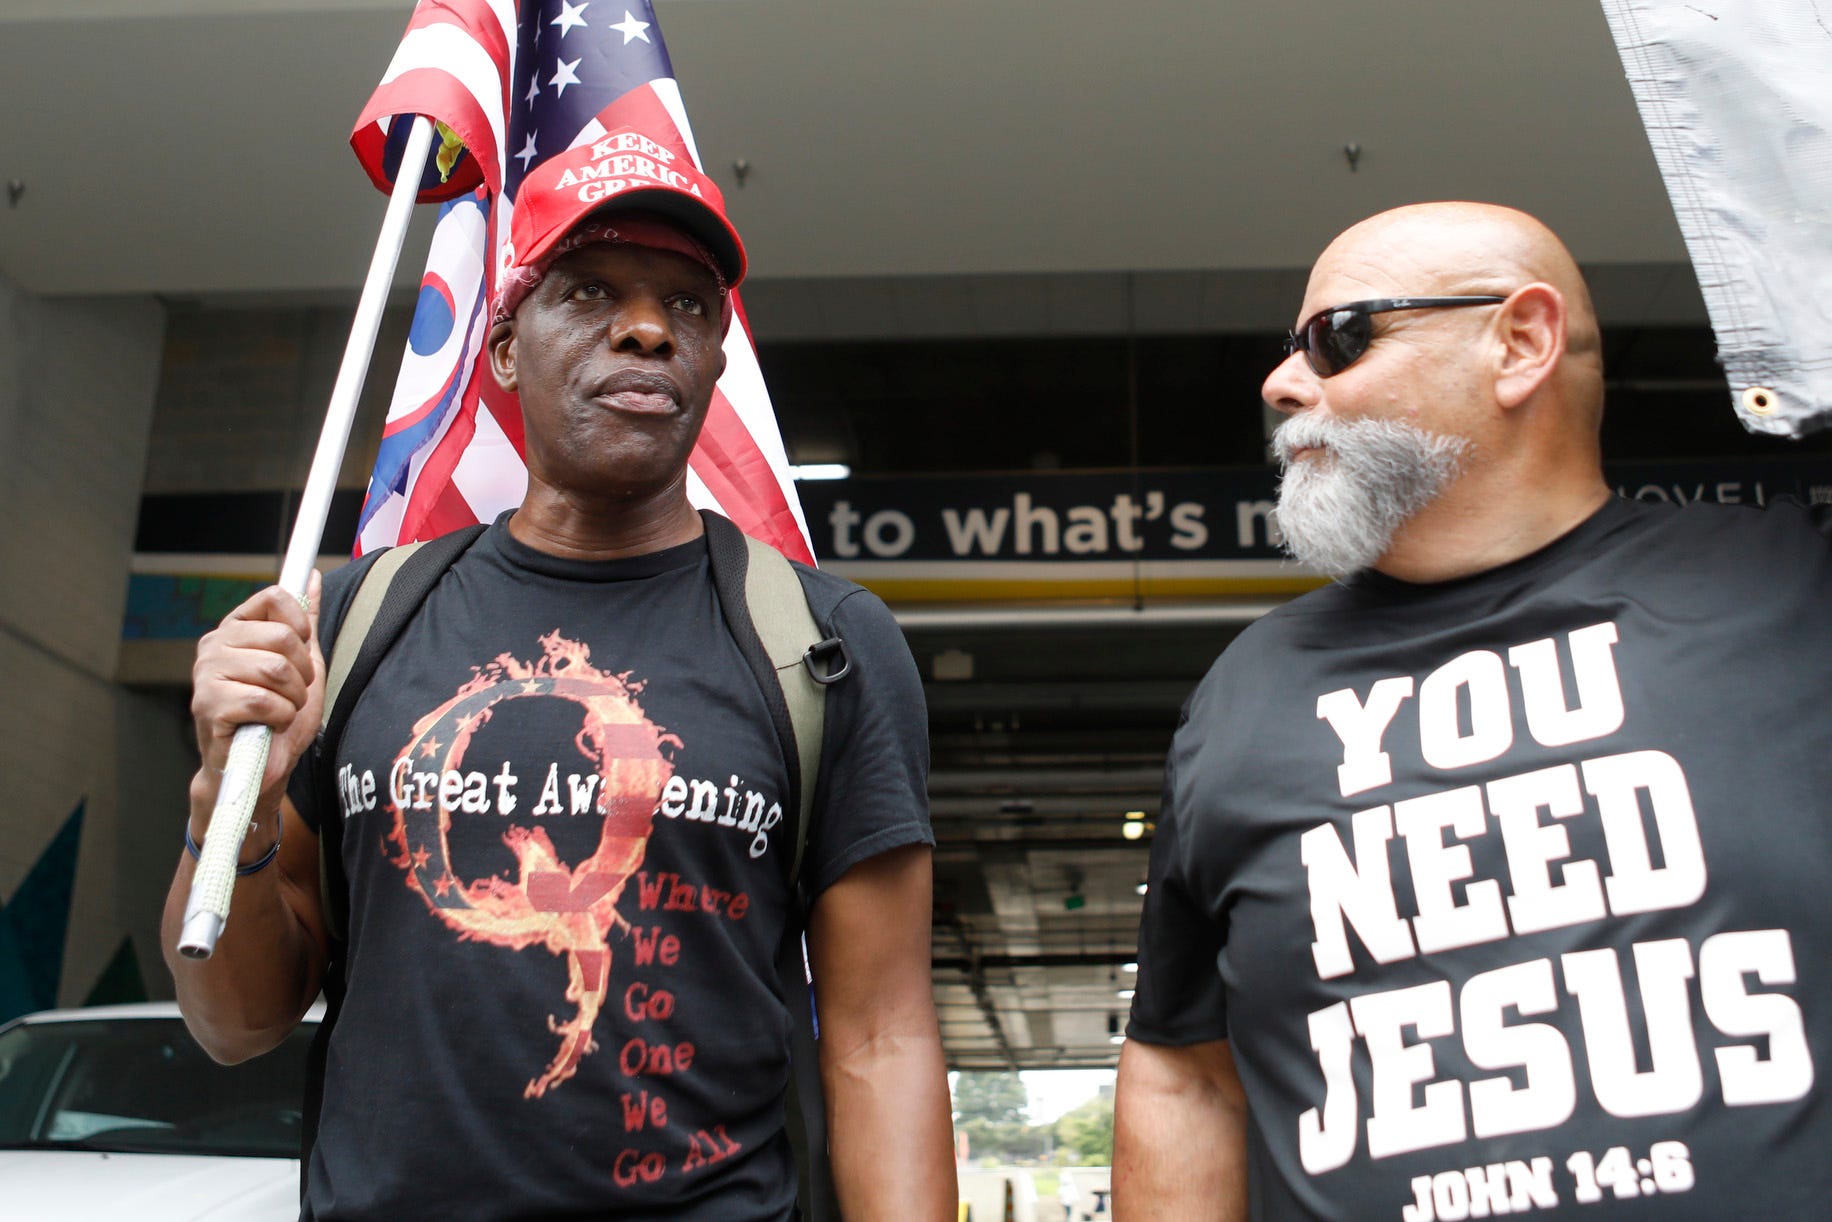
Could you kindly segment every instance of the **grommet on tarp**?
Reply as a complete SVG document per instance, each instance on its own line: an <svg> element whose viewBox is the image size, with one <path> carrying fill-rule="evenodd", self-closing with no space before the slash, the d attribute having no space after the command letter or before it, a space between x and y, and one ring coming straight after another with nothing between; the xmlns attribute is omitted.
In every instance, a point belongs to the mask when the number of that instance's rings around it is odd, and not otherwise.
<svg viewBox="0 0 1832 1222"><path fill-rule="evenodd" d="M1754 416L1770 416L1780 409L1779 398L1773 390L1767 387L1755 386L1744 389L1741 396L1741 405L1744 411Z"/></svg>

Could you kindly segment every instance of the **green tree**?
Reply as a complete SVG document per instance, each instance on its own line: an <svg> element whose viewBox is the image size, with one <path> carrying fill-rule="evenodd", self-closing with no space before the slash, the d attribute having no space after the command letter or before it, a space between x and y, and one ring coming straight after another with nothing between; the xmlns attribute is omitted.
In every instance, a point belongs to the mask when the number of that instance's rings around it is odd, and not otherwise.
<svg viewBox="0 0 1832 1222"><path fill-rule="evenodd" d="M972 1157L992 1157L1002 1161L1039 1157L1047 1146L1048 1130L1028 1125L1025 1114L1028 1103L1028 1091L1016 1073L963 1073L957 1076L954 1091L954 1116L957 1129L967 1135Z"/></svg>
<svg viewBox="0 0 1832 1222"><path fill-rule="evenodd" d="M979 1120L994 1124L1024 1124L1029 1093L1019 1076L1012 1072L962 1072L957 1076L953 1098L956 1120Z"/></svg>
<svg viewBox="0 0 1832 1222"><path fill-rule="evenodd" d="M1112 1164L1114 1123L1113 1103L1110 1095L1102 1095L1089 1100L1061 1117L1055 1126L1059 1148L1073 1150L1080 1165L1103 1166Z"/></svg>

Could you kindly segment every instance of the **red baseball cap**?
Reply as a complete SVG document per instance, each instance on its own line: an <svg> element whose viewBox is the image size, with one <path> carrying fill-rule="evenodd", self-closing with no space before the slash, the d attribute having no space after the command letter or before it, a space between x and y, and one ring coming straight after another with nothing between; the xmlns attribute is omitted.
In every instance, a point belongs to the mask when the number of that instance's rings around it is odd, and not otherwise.
<svg viewBox="0 0 1832 1222"><path fill-rule="evenodd" d="M746 272L746 257L740 237L725 215L722 192L683 152L665 146L630 128L622 128L549 158L525 178L515 199L507 263L510 268L537 266L583 219L605 209L641 211L670 221L702 244L715 261L727 287L736 287Z"/></svg>

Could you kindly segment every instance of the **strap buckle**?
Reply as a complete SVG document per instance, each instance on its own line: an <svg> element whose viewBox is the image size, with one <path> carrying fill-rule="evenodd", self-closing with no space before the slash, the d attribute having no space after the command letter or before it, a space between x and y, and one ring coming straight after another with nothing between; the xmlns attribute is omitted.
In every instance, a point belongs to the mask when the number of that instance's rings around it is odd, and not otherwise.
<svg viewBox="0 0 1832 1222"><path fill-rule="evenodd" d="M810 646L800 660L815 683L828 686L838 682L851 673L852 662L843 640L834 636Z"/></svg>

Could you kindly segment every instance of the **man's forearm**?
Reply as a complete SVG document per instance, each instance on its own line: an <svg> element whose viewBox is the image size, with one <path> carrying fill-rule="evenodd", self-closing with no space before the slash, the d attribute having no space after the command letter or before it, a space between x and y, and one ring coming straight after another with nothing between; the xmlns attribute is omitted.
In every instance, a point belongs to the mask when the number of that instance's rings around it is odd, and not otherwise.
<svg viewBox="0 0 1832 1222"><path fill-rule="evenodd" d="M835 1185L847 1220L942 1222L955 1218L958 1202L953 1162L952 1114L932 992L929 945L932 881L928 848L913 844L856 864L817 900L810 916L809 939L820 1018L820 1069L824 1088Z"/></svg>
<svg viewBox="0 0 1832 1222"><path fill-rule="evenodd" d="M842 1057L823 1059L832 1167L844 1218L850 1220L952 1220L957 1216L958 1194L953 1157L952 1112L936 1033L909 1037L885 1036Z"/></svg>
<svg viewBox="0 0 1832 1222"><path fill-rule="evenodd" d="M256 873L237 878L232 897L233 913L209 959L188 959L175 952L196 863L183 853L167 897L161 927L162 947L187 1025L207 1052L220 1061L234 1063L262 1053L279 1042L317 995L326 961L321 934L313 932L318 910L316 839L296 815L291 816L276 861Z"/></svg>
<svg viewBox="0 0 1832 1222"><path fill-rule="evenodd" d="M1175 1048L1128 1042L1123 1049L1115 1096L1114 1213L1130 1222L1239 1222L1247 1217L1247 1111L1226 1043Z"/></svg>

